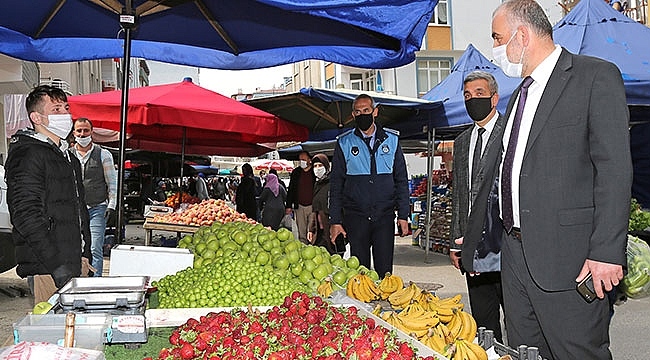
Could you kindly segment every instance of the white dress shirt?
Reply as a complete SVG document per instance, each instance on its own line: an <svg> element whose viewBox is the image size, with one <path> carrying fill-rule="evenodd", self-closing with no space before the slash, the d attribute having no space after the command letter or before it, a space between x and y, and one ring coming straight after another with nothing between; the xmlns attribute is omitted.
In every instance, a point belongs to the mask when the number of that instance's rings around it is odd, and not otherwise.
<svg viewBox="0 0 650 360"><path fill-rule="evenodd" d="M530 75L534 81L529 87L526 102L521 121L517 144L513 161L512 182L512 199L514 227L520 227L519 206L519 178L525 150L535 114L548 81L559 59L562 50L559 45L555 45L555 50L545 59L540 63ZM517 104L518 98L513 107L509 118L505 128L503 139L503 150L500 172L502 171L503 160L507 149ZM502 210L501 197L501 187L499 183L499 197L500 209Z"/></svg>

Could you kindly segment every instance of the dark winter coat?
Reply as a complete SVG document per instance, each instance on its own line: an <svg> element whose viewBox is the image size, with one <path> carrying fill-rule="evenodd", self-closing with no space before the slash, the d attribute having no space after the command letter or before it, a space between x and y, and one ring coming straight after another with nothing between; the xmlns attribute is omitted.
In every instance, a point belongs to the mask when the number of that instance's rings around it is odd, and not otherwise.
<svg viewBox="0 0 650 360"><path fill-rule="evenodd" d="M59 288L72 278L81 275L81 256L91 259L90 246L91 242L88 213L84 198L84 193L79 160L67 152L63 152L50 140L32 130L25 130L17 133L11 140L6 164L7 200L13 226L13 237L18 266L17 274L22 277L41 274L50 274Z"/></svg>
<svg viewBox="0 0 650 360"><path fill-rule="evenodd" d="M250 177L242 177L241 182L237 188L235 200L236 202L236 208L237 212L244 214L250 219L257 220L256 186L254 179Z"/></svg>

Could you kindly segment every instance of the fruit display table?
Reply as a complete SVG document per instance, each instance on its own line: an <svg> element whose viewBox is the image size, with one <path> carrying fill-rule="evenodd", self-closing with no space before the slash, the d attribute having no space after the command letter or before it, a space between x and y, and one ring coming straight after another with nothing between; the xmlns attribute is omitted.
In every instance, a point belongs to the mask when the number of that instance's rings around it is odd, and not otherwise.
<svg viewBox="0 0 650 360"><path fill-rule="evenodd" d="M167 231L176 232L180 239L182 233L189 233L194 234L199 228L199 226L172 224L154 222L147 218L142 228L145 229L145 240L144 245L149 246L151 242L153 230Z"/></svg>

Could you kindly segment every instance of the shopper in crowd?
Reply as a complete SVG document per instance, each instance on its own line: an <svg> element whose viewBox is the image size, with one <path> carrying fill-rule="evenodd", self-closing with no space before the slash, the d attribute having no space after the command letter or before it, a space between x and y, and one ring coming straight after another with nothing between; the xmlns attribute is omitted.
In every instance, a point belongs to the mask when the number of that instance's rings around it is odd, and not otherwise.
<svg viewBox="0 0 650 360"><path fill-rule="evenodd" d="M30 92L26 100L26 110L33 128L18 131L11 139L6 165L7 201L11 217L13 238L17 263L16 273L21 277L33 276L33 291L36 303L46 301L73 277L88 275L92 256L90 248L91 242L88 213L85 201L80 162L67 151L68 144L65 140L73 126L66 95L63 91L55 87L45 85L37 87Z"/></svg>
<svg viewBox="0 0 650 360"><path fill-rule="evenodd" d="M280 178L276 169L270 169L269 172L269 174L275 174L278 179L279 185L287 191L287 187L283 180Z"/></svg>
<svg viewBox="0 0 650 360"><path fill-rule="evenodd" d="M494 331L494 339L503 343L500 318L503 301L500 272L500 254L503 226L499 217L498 190L496 185L497 163L501 157L501 141L503 134L504 119L496 109L499 100L498 85L492 74L482 71L473 71L464 78L464 94L466 110L475 124L457 136L454 142L454 152L452 190L452 220L450 232L450 257L453 265L466 276L471 312L478 325Z"/></svg>
<svg viewBox="0 0 650 360"><path fill-rule="evenodd" d="M167 185L165 181L161 179L162 180L159 180L156 186L156 189L154 193L154 197L153 200L158 202L160 203L164 203L167 198L167 192L166 194L167 189Z"/></svg>
<svg viewBox="0 0 650 360"><path fill-rule="evenodd" d="M314 186L314 192L312 204L312 212L309 223L307 238L310 243L315 245L324 247L332 254L338 252L330 238L329 219L329 199L330 181L329 177L330 169L330 162L325 154L320 153L315 155L312 159L312 163L314 174L316 178L316 182Z"/></svg>
<svg viewBox="0 0 650 360"><path fill-rule="evenodd" d="M492 17L493 54L496 61L508 76L524 78L507 106L500 179L501 216L507 236L503 239L501 269L508 343L515 348L521 344L538 347L543 358L550 359L611 359L609 348L609 302L605 293L618 285L623 276L632 179L628 126L629 116L621 73L615 65L600 59L572 54L554 43L552 27L543 8L534 0L508 0L499 5ZM589 304L576 290L576 284L586 278L590 272L597 299Z"/></svg>
<svg viewBox="0 0 650 360"><path fill-rule="evenodd" d="M299 239L304 243L310 243L307 239L308 222L312 209L313 190L315 178L311 164L311 158L308 152L302 151L299 155L299 160L300 166L292 171L290 178L286 208L286 214L293 215L298 229Z"/></svg>
<svg viewBox="0 0 650 360"><path fill-rule="evenodd" d="M82 117L75 121L73 130L75 145L68 149L80 162L82 169L83 184L85 191L85 199L90 220L92 265L96 270L93 275L101 278L103 271L103 252L106 226L113 226L115 222L115 210L117 203L117 173L115 169L112 155L109 151L94 143L92 137L93 126L90 120Z"/></svg>
<svg viewBox="0 0 650 360"><path fill-rule="evenodd" d="M380 127L375 121L379 110L370 96L361 93L353 102L353 112L356 128L339 136L334 153L330 178L330 237L333 242L340 233L348 237L352 254L358 257L362 265L370 268L370 254L372 250L374 269L382 276L387 272L392 272L393 262L395 222L395 210L397 210L398 225L402 235L408 234L408 218L410 210L406 164L402 150L398 142L397 132Z"/></svg>
<svg viewBox="0 0 650 360"><path fill-rule="evenodd" d="M199 172L196 177L196 185L197 197L201 200L206 200L210 198L209 196L207 183L205 179L205 175L201 172Z"/></svg>
<svg viewBox="0 0 650 360"><path fill-rule="evenodd" d="M242 164L242 177L240 182L236 189L236 211L246 215L249 219L257 220L257 211L258 213L256 198L256 186L252 166L248 163Z"/></svg>
<svg viewBox="0 0 650 360"><path fill-rule="evenodd" d="M226 200L227 188L225 181L225 178L219 176L216 180L215 187L214 185L215 193L215 198L217 199Z"/></svg>
<svg viewBox="0 0 650 360"><path fill-rule="evenodd" d="M285 214L286 191L280 186L276 175L269 173L271 174L266 175L266 183L259 199L259 207L261 212L262 224L270 227L274 230L278 230L281 222Z"/></svg>

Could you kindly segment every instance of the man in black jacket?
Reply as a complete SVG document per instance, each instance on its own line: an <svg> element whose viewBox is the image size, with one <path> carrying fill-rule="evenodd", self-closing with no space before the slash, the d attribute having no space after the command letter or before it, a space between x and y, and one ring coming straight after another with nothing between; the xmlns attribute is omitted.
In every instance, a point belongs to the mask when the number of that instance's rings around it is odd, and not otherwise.
<svg viewBox="0 0 650 360"><path fill-rule="evenodd" d="M38 86L30 93L26 101L27 112L34 129L21 130L11 139L6 166L8 204L12 221L18 276L34 276L34 288L35 302L47 301L50 296L72 278L88 274L91 240L81 175L81 168L78 160L66 151L68 145L65 140L72 127L72 120L69 113L66 94L60 89L49 86Z"/></svg>

